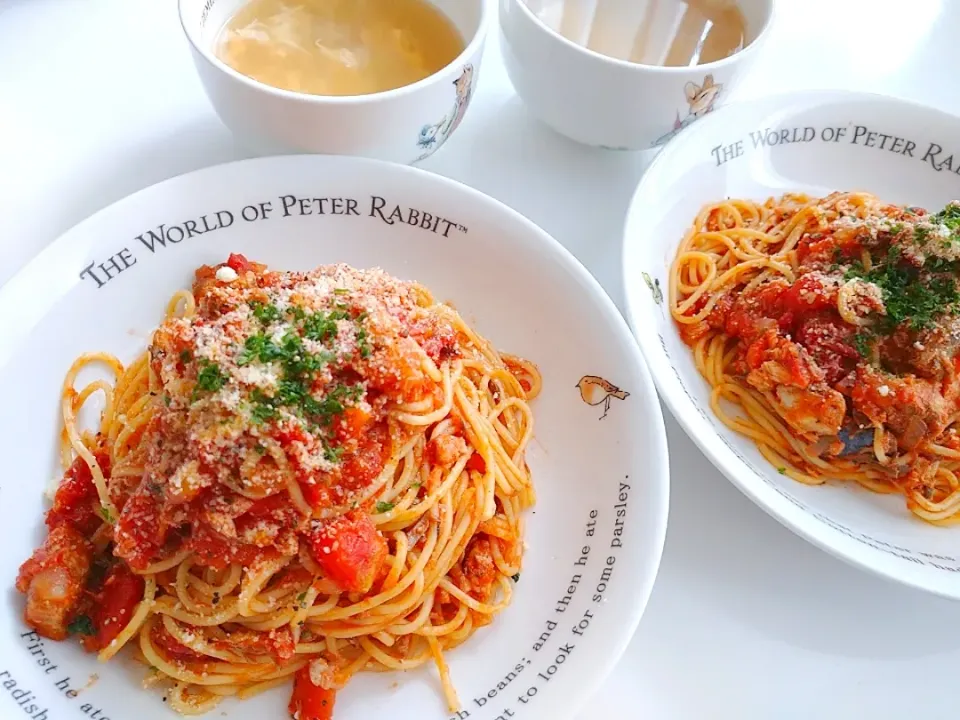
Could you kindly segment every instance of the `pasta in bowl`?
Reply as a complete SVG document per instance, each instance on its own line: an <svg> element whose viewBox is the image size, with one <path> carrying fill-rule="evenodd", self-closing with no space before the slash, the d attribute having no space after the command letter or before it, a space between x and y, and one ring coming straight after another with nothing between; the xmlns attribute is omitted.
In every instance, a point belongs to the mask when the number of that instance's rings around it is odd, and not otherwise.
<svg viewBox="0 0 960 720"><path fill-rule="evenodd" d="M624 272L629 318L665 400L692 437L722 472L764 509L804 537L848 561L900 581L949 597L960 597L952 576L960 562L953 548L960 501L956 327L960 296L960 209L945 169L954 161L938 138L957 122L948 116L891 99L846 93L809 93L744 104L725 110L672 143L655 162L634 195L624 234Z"/></svg>

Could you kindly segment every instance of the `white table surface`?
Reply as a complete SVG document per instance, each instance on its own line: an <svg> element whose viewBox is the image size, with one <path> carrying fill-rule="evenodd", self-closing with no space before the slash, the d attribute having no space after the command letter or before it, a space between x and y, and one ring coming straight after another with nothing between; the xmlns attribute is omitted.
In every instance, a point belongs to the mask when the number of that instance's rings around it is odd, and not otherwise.
<svg viewBox="0 0 960 720"><path fill-rule="evenodd" d="M800 540L753 505L715 470L668 415L672 478L670 525L660 576L641 626L620 664L578 720L601 718L709 719L954 718L957 712L955 681L960 664L960 606L888 583L847 566ZM215 116L196 77L171 0L0 0L0 284L65 229L98 209L134 191L182 172L247 156ZM622 308L623 297L619 272L621 225L630 196L644 168L638 156L584 148L559 137L531 118L508 82L494 35L482 67L475 100L454 140L423 166L478 188L523 212L562 242L588 267ZM960 3L955 0L778 0L778 17L761 59L737 94L741 98L800 88L849 88L895 95L959 113Z"/></svg>

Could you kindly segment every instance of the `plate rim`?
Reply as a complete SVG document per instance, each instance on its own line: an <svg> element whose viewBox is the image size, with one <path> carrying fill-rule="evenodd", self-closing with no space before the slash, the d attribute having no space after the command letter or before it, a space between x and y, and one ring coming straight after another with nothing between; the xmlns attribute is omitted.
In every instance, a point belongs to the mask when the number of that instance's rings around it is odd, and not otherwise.
<svg viewBox="0 0 960 720"><path fill-rule="evenodd" d="M638 395L647 398L644 403L633 406L637 424L646 429L659 460L659 468L639 467L636 473L654 486L647 501L657 500L648 531L652 544L646 544L651 567L645 572L637 570L639 590L634 596L624 598L625 612L620 632L609 634L609 649L602 658L587 662L583 669L595 671L586 676L581 675L580 691L564 702L568 710L564 717L574 717L594 696L619 662L636 633L659 575L662 562L669 516L670 482L669 450L659 394L646 360L627 320L595 277L565 246L535 222L507 204L458 180L417 167L363 157L310 154L294 154L253 157L216 164L178 174L139 189L102 207L58 235L0 287L0 317L14 321L20 314L13 311L18 300L34 298L49 266L74 237L131 202L195 176L216 175L228 169L247 172L256 167L259 173L281 177L298 171L297 166L312 167L315 163L332 167L355 166L366 169L371 176L409 177L412 182L451 188L469 202L481 204L509 218L536 239L536 243L574 276L583 287L582 292L595 298L596 305L609 319L613 335L623 346L624 362L634 368L642 388ZM79 284L75 281L49 297L41 311L31 313L11 329L11 340L0 349L0 374L7 372L10 361L26 340L26 335L49 315L50 308ZM10 597L1 606L10 606Z"/></svg>
<svg viewBox="0 0 960 720"><path fill-rule="evenodd" d="M921 572L907 574L899 563L885 560L882 551L861 544L815 517L810 510L798 507L765 483L763 479L723 443L716 428L700 416L698 408L686 395L681 381L665 370L669 367L669 357L660 346L652 329L643 327L644 313L640 305L644 301L638 273L643 269L638 261L639 244L631 239L631 232L638 222L636 213L645 206L649 188L654 187L662 168L666 167L685 144L724 124L728 116L744 111L769 112L799 106L812 109L820 101L843 101L852 105L867 102L879 102L915 113L933 114L960 127L960 116L917 102L879 93L830 89L784 92L726 105L711 113L669 142L647 168L630 198L622 229L621 256L621 275L625 298L625 317L636 338L661 397L687 436L730 483L768 515L799 537L849 565L896 583L951 600L960 600L960 582L951 587L945 576L926 568Z"/></svg>

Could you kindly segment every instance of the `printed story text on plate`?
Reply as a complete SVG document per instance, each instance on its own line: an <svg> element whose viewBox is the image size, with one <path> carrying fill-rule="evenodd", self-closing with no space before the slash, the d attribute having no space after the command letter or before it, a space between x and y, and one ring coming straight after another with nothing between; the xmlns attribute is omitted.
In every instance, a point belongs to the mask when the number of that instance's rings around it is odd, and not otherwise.
<svg viewBox="0 0 960 720"><path fill-rule="evenodd" d="M555 600L552 612L538 628L541 632L532 641L529 654L523 657L489 690L463 703L463 708L449 720L464 720L480 709L494 708L495 715L485 714L493 720L506 720L514 717L528 705L536 702L536 697L542 689L562 674L562 668L572 654L577 652L578 645L589 631L591 624L603 610L592 604L602 603L614 579L616 563L623 542L631 490L629 476L619 484L611 510L613 523L608 537L597 540L596 534L601 511L595 508L588 512L583 532L585 541L571 565L568 585ZM585 592L591 593L588 600L591 605L575 613L571 609Z"/></svg>

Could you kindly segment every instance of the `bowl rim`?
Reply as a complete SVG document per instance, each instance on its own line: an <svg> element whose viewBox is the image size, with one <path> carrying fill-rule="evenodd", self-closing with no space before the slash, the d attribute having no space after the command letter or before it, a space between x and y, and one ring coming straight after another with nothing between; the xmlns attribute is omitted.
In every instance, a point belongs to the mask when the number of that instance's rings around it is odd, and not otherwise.
<svg viewBox="0 0 960 720"><path fill-rule="evenodd" d="M960 125L960 116L915 101L877 93L836 89L816 89L793 92L783 92L730 104L717 109L667 143L644 173L631 197L623 225L621 247L621 278L624 289L624 315L636 338L660 396L687 436L707 458L713 466L758 507L775 520L801 538L847 564L899 584L952 600L960 600L960 584L932 580L936 576L925 573L906 573L901 563L885 560L882 551L868 545L853 545L855 539L837 538L838 530L814 516L811 509L798 506L772 489L768 494L761 478L741 461L719 438L719 433L705 420L697 421L700 414L678 379L670 373L658 373L668 359L660 346L656 333L642 325L643 319L640 303L643 296L636 273L639 269L635 261L636 244L630 240L632 229L638 222L637 211L647 204L643 197L656 185L661 169L669 166L683 143L725 123L727 116L739 111L761 108L811 107L820 101L881 102L936 116Z"/></svg>
<svg viewBox="0 0 960 720"><path fill-rule="evenodd" d="M236 70L219 59L207 44L200 42L195 28L188 28L184 16L186 4L200 0L177 0L178 14L181 28L193 50L213 68L252 90L270 95L278 99L298 101L320 106L359 105L375 102L383 102L400 98L434 84L452 69L463 65L481 49L488 35L493 15L491 4L496 0L474 0L480 5L480 16L476 30L461 52L449 63L435 72L414 83L390 90L359 95L317 95L278 88L256 80Z"/></svg>
<svg viewBox="0 0 960 720"><path fill-rule="evenodd" d="M558 45L579 55L612 67L634 72L647 72L656 74L673 75L694 74L699 75L717 70L739 62L743 58L753 56L763 43L770 32L777 10L777 0L760 0L766 5L766 17L758 32L748 45L729 56L707 63L690 66L663 66L632 62L608 56L573 42L548 26L536 16L524 0L500 0L501 7L499 18L501 28L505 27L506 6L510 5L516 8L538 31L554 40Z"/></svg>

